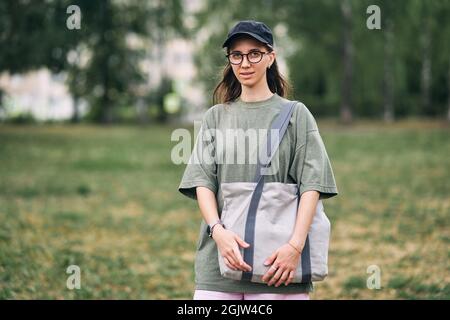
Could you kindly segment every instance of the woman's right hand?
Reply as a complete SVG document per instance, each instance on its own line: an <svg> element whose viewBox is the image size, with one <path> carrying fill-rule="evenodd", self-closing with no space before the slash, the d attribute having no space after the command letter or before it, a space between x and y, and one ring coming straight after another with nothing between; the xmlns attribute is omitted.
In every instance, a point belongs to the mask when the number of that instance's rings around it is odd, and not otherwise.
<svg viewBox="0 0 450 320"><path fill-rule="evenodd" d="M229 230L225 229L220 225L214 227L212 236L216 243L227 267L233 270L251 271L251 266L244 262L240 252L239 247L248 248L250 245L243 240L235 233Z"/></svg>

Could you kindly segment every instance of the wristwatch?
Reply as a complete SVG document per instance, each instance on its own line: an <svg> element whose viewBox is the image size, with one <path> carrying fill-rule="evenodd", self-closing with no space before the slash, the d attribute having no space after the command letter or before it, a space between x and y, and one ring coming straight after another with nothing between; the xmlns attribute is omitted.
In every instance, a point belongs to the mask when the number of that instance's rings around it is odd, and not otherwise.
<svg viewBox="0 0 450 320"><path fill-rule="evenodd" d="M222 223L221 219L219 219L212 224L207 226L207 232L208 236L212 238L212 235L214 227L219 224L223 226L225 229L225 226L223 222Z"/></svg>

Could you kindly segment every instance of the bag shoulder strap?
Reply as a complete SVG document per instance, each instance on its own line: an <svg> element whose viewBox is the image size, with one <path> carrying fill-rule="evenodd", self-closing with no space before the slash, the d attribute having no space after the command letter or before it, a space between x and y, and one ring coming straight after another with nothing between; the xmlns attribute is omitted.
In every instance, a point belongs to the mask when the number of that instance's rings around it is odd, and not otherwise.
<svg viewBox="0 0 450 320"><path fill-rule="evenodd" d="M278 138L273 145L271 144L270 129L269 131L267 141L267 150L270 150L267 163L261 164L258 156L258 161L255 179L257 183L252 195L249 206L249 208L245 225L245 233L244 238L246 242L250 244L249 248L244 248L243 257L244 261L253 267L254 242L255 238L255 232L256 216L257 210L262 193L264 184L264 175L261 174L261 169L265 168L269 164L281 141L286 131L293 111L297 101L288 101L283 105L282 109L277 117L272 123L271 128L278 130ZM243 272L242 276L242 280L251 280L253 274L251 270L250 272Z"/></svg>
<svg viewBox="0 0 450 320"><path fill-rule="evenodd" d="M271 150L267 157L265 162L260 160L259 153L258 156L257 167L255 175L255 182L258 182L262 176L262 171L268 167L282 140L289 124L290 119L294 110L294 107L297 103L297 101L287 101L283 106L280 112L277 117L272 123L271 128L267 133L265 154L267 154L267 150ZM272 138L272 130L276 130L277 134L275 138Z"/></svg>

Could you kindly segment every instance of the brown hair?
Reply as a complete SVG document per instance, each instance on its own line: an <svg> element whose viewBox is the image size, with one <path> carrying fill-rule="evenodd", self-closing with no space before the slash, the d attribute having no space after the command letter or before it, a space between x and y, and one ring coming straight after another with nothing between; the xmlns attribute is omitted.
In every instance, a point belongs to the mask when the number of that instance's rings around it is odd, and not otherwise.
<svg viewBox="0 0 450 320"><path fill-rule="evenodd" d="M241 94L241 84L235 76L229 61L223 70L223 77L219 84L216 87L213 93L213 104L222 103L226 103L236 100ZM275 59L270 68L267 69L266 76L267 81L270 91L277 94L282 97L287 97L290 93L291 87L287 80L283 77L279 71L276 59ZM269 48L268 48L269 52L273 51ZM226 51L229 52L229 46Z"/></svg>

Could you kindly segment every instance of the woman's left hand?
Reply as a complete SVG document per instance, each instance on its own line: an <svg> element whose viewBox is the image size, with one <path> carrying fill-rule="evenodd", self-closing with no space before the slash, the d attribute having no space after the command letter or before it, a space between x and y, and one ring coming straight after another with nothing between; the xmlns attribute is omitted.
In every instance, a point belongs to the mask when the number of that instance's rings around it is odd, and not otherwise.
<svg viewBox="0 0 450 320"><path fill-rule="evenodd" d="M269 287L275 283L275 287L279 286L284 282L286 286L293 281L296 270L300 260L300 253L290 245L291 244L286 243L274 252L264 263L266 266L271 264L272 265L262 278L263 282L268 282Z"/></svg>

